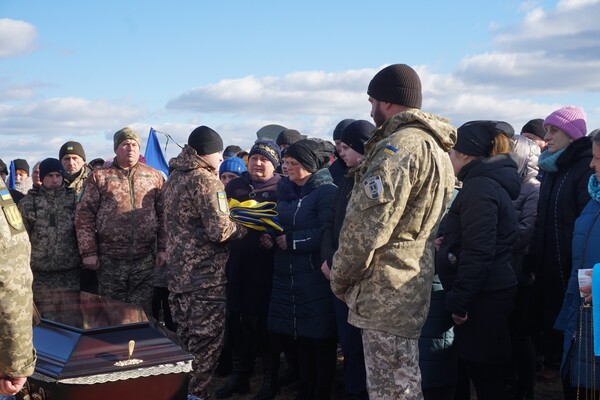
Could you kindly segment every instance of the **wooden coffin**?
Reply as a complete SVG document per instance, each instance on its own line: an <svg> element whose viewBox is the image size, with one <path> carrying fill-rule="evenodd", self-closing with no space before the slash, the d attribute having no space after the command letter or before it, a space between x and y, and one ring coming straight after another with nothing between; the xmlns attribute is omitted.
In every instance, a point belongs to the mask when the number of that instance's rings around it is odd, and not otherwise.
<svg viewBox="0 0 600 400"><path fill-rule="evenodd" d="M187 376L191 368L192 356L168 338L165 329L150 322L140 307L84 292L53 290L36 293L35 301L41 316L41 321L34 329L33 338L38 357L34 374L20 394L20 399L66 400L75 399L97 400L104 399L187 399Z"/></svg>

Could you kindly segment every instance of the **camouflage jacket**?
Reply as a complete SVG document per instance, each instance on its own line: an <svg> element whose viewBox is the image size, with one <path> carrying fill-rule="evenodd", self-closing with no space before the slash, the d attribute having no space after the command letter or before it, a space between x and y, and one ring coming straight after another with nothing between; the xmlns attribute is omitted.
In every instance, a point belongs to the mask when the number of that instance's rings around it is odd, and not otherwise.
<svg viewBox="0 0 600 400"><path fill-rule="evenodd" d="M76 196L80 196L83 192L83 188L86 178L91 174L92 170L89 164L84 164L84 165L79 172L65 179L66 184L70 188L75 192Z"/></svg>
<svg viewBox="0 0 600 400"><path fill-rule="evenodd" d="M28 237L19 212L2 180L0 180L0 244L0 375L7 375L13 377L22 377L32 375L36 359L32 339L32 274L29 267L30 247Z"/></svg>
<svg viewBox="0 0 600 400"><path fill-rule="evenodd" d="M434 236L454 186L453 168L447 153L456 142L456 129L445 119L414 109L409 109L390 118L377 130L365 146L365 159L355 172L355 183L340 235L338 249L334 256L331 277L331 288L335 294L344 294L349 308L349 322L357 327L382 331L401 337L417 339L427 314L434 269Z"/></svg>
<svg viewBox="0 0 600 400"><path fill-rule="evenodd" d="M118 259L139 259L155 251L156 247L160 252L166 249L166 239L164 234L162 188L165 179L157 170L140 162L127 171L119 167L116 160L110 167L93 171L85 181L83 193L76 209L75 224L80 253L82 257L101 254Z"/></svg>
<svg viewBox="0 0 600 400"><path fill-rule="evenodd" d="M25 226L28 232L32 248L31 257L31 270L36 271L61 271L79 268L81 263L75 231L74 221L75 207L75 193L64 185L60 189L52 190L41 187L37 190L30 190L25 198L19 202L19 209L23 218Z"/></svg>
<svg viewBox="0 0 600 400"><path fill-rule="evenodd" d="M225 242L229 239L237 239L245 235L247 229L231 221L224 188L215 170L199 157L194 149L186 145L180 154L169 162L169 166L173 171L164 187L165 207L165 220L167 236L167 282L169 290L173 293L184 293L199 289L208 288L226 284L225 265L228 258L228 247Z"/></svg>

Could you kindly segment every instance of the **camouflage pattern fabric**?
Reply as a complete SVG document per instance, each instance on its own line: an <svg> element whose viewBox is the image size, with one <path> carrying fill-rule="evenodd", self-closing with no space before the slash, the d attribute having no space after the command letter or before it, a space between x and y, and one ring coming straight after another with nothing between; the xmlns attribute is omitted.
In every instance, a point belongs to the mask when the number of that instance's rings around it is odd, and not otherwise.
<svg viewBox="0 0 600 400"><path fill-rule="evenodd" d="M75 192L75 194L78 198L82 194L85 181L92 171L92 167L88 164L84 164L81 170L77 173L69 177L66 177L65 180L66 185Z"/></svg>
<svg viewBox="0 0 600 400"><path fill-rule="evenodd" d="M164 180L160 172L149 166L139 163L127 171L119 167L115 160L110 167L93 171L85 182L83 194L76 209L75 223L80 253L82 257L97 255L103 255L119 259L137 259L152 253L157 247L159 251L164 251L166 247L163 222L163 204L161 190Z"/></svg>
<svg viewBox="0 0 600 400"><path fill-rule="evenodd" d="M169 301L173 319L177 326L177 334L183 341L185 350L194 356L192 363L193 370L190 374L189 388L188 392L203 399L208 398L207 388L217 364L224 340L225 318L226 303L224 285L210 289L200 290L189 293L170 295Z"/></svg>
<svg viewBox="0 0 600 400"><path fill-rule="evenodd" d="M29 266L30 260L30 243L20 214L17 207L14 203L4 182L0 179L0 326L0 374L16 377L30 376L34 371L36 358L32 340L32 274Z"/></svg>
<svg viewBox="0 0 600 400"><path fill-rule="evenodd" d="M408 339L374 330L363 329L362 333L367 380L367 387L370 400L389 399L418 400L423 399L421 387L421 376L419 364L418 340Z"/></svg>
<svg viewBox="0 0 600 400"><path fill-rule="evenodd" d="M192 147L186 145L180 155L170 161L170 167L173 171L163 189L165 201L165 221L167 236L167 284L171 293L182 293L224 285L226 284L225 267L228 256L228 246L224 243L230 239L238 239L246 234L246 228L230 220L227 200L223 185L217 176L217 171L200 158Z"/></svg>
<svg viewBox="0 0 600 400"><path fill-rule="evenodd" d="M141 259L131 260L124 260L112 258L101 254L99 258L100 264L98 272L99 294L113 299L141 306L148 317L152 316L151 308L154 286L154 273L155 259L151 253Z"/></svg>
<svg viewBox="0 0 600 400"><path fill-rule="evenodd" d="M79 290L79 272L81 265L74 224L75 204L75 193L64 186L57 189L47 189L43 186L36 190L30 190L26 196L20 201L19 208L26 228L28 232L32 249L31 254L31 266L34 276L34 283L35 287L46 285L50 287L61 287Z"/></svg>
<svg viewBox="0 0 600 400"><path fill-rule="evenodd" d="M228 257L228 247L225 241L243 237L248 230L229 219L229 211L223 185L217 176L217 171L199 157L194 149L186 145L180 154L169 162L172 172L163 189L165 201L165 220L167 236L167 284L170 291L170 307L178 335L194 358L189 388L189 392L201 398L207 398L206 389L218 360L224 337L225 313L225 267Z"/></svg>
<svg viewBox="0 0 600 400"><path fill-rule="evenodd" d="M365 159L355 172L355 182L339 239L339 247L334 256L330 283L334 294L344 294L349 308L349 323L360 328L378 330L406 338L418 339L428 311L434 264L434 236L454 186L453 169L447 152L452 148L456 140L456 129L445 119L410 108L388 119L365 145Z"/></svg>

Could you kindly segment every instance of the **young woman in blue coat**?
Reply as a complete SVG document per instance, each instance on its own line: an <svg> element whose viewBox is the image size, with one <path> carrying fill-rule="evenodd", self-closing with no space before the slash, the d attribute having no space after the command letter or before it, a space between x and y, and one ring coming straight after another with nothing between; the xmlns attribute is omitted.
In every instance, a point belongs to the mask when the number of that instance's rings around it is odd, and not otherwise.
<svg viewBox="0 0 600 400"><path fill-rule="evenodd" d="M591 286L587 285L580 288L578 282L578 272L582 269L592 269L596 263L600 262L600 207L600 135L595 135L592 141L592 158L590 166L594 172L589 178L588 191L591 198L575 222L572 244L572 269L562 307L555 323L555 329L562 331L564 335L564 347L560 371L565 391L565 399L588 398L598 398L600 394L600 360L594 356L593 332L591 298Z"/></svg>
<svg viewBox="0 0 600 400"><path fill-rule="evenodd" d="M518 197L520 189L520 181L515 163L510 156L510 142L503 132L505 123L494 121L471 121L458 128L457 142L450 155L455 174L463 185L453 202L444 220L441 243L436 258L436 267L446 293L446 306L451 313L455 324L455 338L454 343L460 367L466 373L458 376L469 376L474 385L479 399L506 399L503 375L503 366L510 359L511 349L509 318L514 304L517 282L511 263L513 246L517 236L517 223L512 200ZM468 390L459 392L469 399Z"/></svg>
<svg viewBox="0 0 600 400"><path fill-rule="evenodd" d="M273 282L268 317L268 330L273 333L273 341L282 343L293 342L297 349L300 386L299 399L329 399L336 365L336 339L335 320L329 282L320 270L321 231L331 211L336 189L329 171L324 168L329 159L321 144L309 139L304 139L287 148L283 159L288 176L280 180L277 191L279 223L285 228L283 234L276 237L264 235L260 239L265 248L275 247Z"/></svg>

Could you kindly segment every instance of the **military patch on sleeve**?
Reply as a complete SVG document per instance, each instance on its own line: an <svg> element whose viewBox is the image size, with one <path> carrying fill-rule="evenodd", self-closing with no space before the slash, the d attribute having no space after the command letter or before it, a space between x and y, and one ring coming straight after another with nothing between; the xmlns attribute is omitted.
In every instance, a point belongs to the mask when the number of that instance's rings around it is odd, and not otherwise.
<svg viewBox="0 0 600 400"><path fill-rule="evenodd" d="M381 178L378 174L375 176L371 176L363 181L363 186L366 194L368 198L373 199L377 199L381 197L383 193L383 186Z"/></svg>
<svg viewBox="0 0 600 400"><path fill-rule="evenodd" d="M229 213L229 209L227 200L226 193L222 191L216 192L218 204L219 210L220 211L224 213Z"/></svg>
<svg viewBox="0 0 600 400"><path fill-rule="evenodd" d="M398 149L390 145L389 145L385 147L384 152L389 155L393 155L397 153Z"/></svg>
<svg viewBox="0 0 600 400"><path fill-rule="evenodd" d="M11 228L16 232L21 232L24 230L24 226L21 214L14 202L13 204L2 206L3 211L7 221Z"/></svg>

